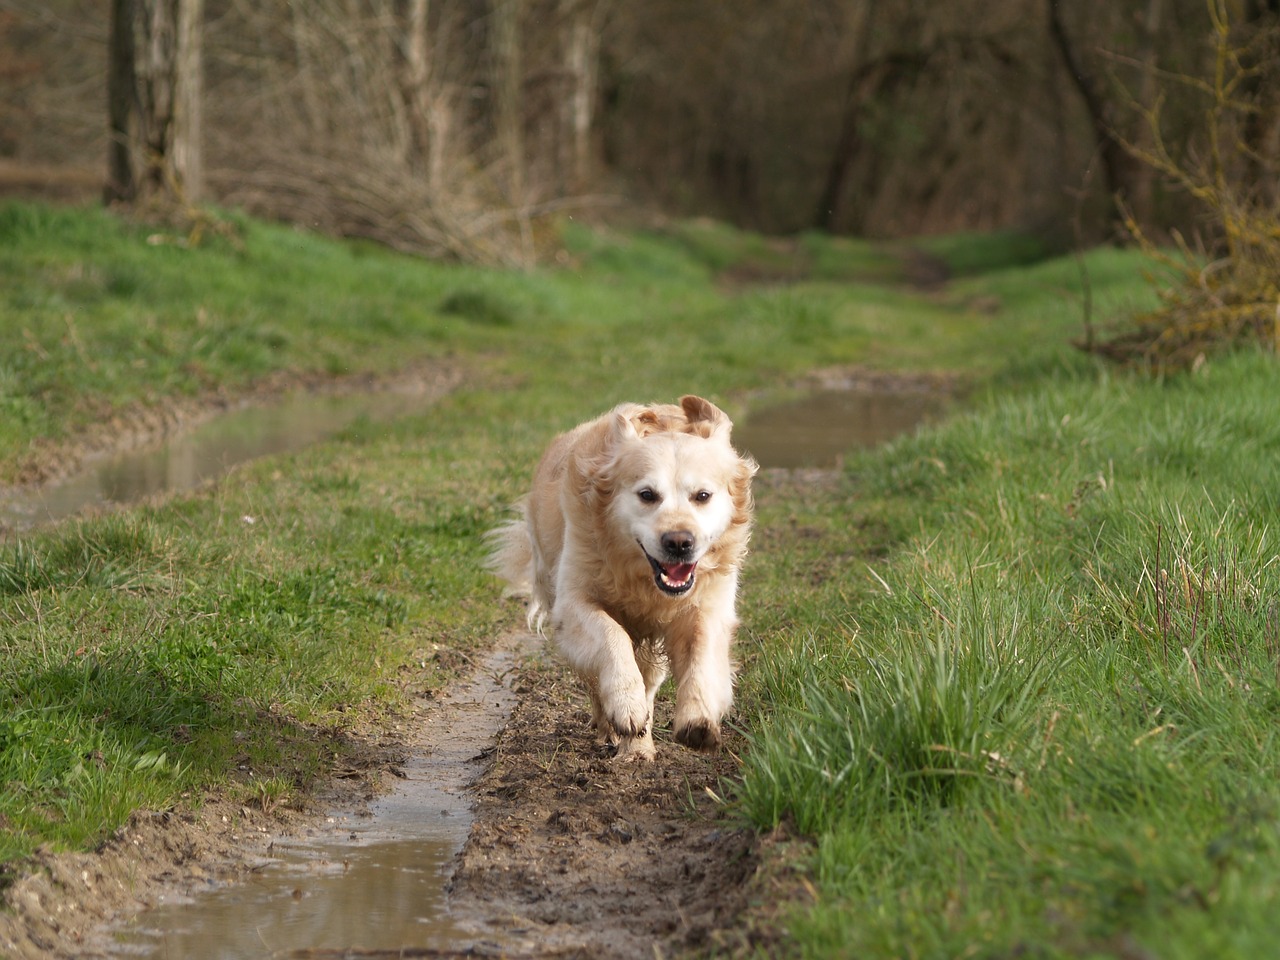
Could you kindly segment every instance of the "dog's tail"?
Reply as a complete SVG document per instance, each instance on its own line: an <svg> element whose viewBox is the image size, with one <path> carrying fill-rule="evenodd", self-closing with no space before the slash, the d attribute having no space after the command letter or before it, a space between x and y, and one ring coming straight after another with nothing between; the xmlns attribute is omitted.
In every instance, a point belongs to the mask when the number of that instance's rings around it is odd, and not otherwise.
<svg viewBox="0 0 1280 960"><path fill-rule="evenodd" d="M527 517L527 504L523 500L516 505L517 516L488 532L486 536L491 549L485 566L508 583L503 596L521 596L529 599L528 623L531 629L540 630L546 614L535 590L535 549Z"/></svg>

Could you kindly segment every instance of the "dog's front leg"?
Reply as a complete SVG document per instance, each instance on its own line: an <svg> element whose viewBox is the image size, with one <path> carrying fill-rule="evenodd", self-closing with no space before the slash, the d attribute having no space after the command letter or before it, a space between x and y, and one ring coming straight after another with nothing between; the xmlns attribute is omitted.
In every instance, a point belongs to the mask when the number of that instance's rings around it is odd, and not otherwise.
<svg viewBox="0 0 1280 960"><path fill-rule="evenodd" d="M676 707L673 722L676 741L697 750L716 750L721 742L720 722L733 702L733 671L730 650L737 624L734 608L734 584L728 583L728 589L710 603L673 624L667 639L667 647L676 684Z"/></svg>
<svg viewBox="0 0 1280 960"><path fill-rule="evenodd" d="M554 627L557 645L572 667L582 675L594 679L593 711L598 712L597 721L604 720L619 737L619 756L653 756L650 707L643 675L637 663L632 640L620 624L601 609L572 598L566 598L557 604Z"/></svg>

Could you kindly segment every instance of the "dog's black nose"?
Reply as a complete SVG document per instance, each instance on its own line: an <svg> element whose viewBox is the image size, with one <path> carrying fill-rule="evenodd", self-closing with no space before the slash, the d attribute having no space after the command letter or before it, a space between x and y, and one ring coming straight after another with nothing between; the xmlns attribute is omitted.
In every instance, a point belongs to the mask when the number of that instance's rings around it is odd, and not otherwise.
<svg viewBox="0 0 1280 960"><path fill-rule="evenodd" d="M664 532L661 537L661 543L668 556L675 558L683 558L689 556L693 551L695 544L695 538L693 532L686 530Z"/></svg>

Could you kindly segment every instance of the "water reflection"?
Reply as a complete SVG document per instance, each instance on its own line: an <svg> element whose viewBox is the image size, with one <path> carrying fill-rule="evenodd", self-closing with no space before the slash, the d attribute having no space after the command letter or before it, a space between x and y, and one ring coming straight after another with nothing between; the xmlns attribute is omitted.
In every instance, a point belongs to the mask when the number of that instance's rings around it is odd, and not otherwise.
<svg viewBox="0 0 1280 960"><path fill-rule="evenodd" d="M491 652L468 681L460 684L416 722L433 731L426 752L407 761L394 791L372 803L367 815L335 815L299 839L276 839L270 862L247 882L218 887L144 911L129 926L115 931L108 955L156 960L244 960L327 951L357 955L362 951L465 953L473 940L450 915L445 886L456 854L466 841L472 820L470 785L483 767L483 752L510 712L516 698L511 686L520 649L504 648Z"/></svg>
<svg viewBox="0 0 1280 960"><path fill-rule="evenodd" d="M444 886L450 860L464 839L469 816L457 817L463 836L445 840L456 828L437 815L423 819L425 838L366 840L354 832L351 839L308 839L274 851L280 860L249 881L216 889L188 902L179 901L155 908L140 917L138 926L119 934L112 954L164 960L246 960L301 949L334 949L397 950L406 946L445 948L463 938L447 914Z"/></svg>
<svg viewBox="0 0 1280 960"><path fill-rule="evenodd" d="M170 438L161 445L123 453L91 462L79 473L58 482L0 500L0 530L20 530L68 517L88 507L129 503L152 495L188 490L220 476L235 465L266 455L295 451L332 436L362 418L378 423L423 410L437 397L430 392L386 391L336 397L299 392L271 405L251 406L219 416L190 431Z"/></svg>
<svg viewBox="0 0 1280 960"><path fill-rule="evenodd" d="M856 448L873 446L909 432L945 411L949 397L937 390L911 389L864 390L822 389L796 401L752 412L734 432L734 445L751 455L764 467L794 468L835 466L841 456Z"/></svg>

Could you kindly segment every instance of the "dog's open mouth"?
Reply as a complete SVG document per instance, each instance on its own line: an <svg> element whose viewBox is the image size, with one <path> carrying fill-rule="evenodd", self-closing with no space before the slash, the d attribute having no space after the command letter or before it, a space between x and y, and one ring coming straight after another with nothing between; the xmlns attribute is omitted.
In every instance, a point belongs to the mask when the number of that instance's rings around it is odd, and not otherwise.
<svg viewBox="0 0 1280 960"><path fill-rule="evenodd" d="M645 555L654 571L655 584L665 593L675 596L681 595L689 591L693 587L697 563L662 563L656 560L645 551Z"/></svg>

